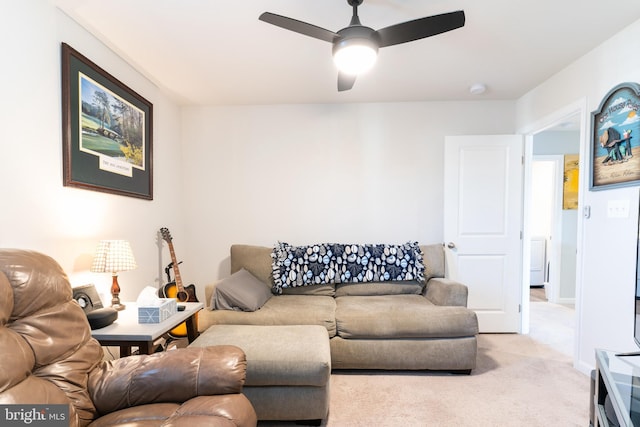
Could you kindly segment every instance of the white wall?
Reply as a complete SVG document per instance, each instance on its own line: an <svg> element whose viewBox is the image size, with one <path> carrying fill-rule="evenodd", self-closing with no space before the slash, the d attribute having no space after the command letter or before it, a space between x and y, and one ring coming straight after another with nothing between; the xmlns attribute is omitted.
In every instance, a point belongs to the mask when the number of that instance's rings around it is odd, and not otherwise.
<svg viewBox="0 0 640 427"><path fill-rule="evenodd" d="M533 143L533 155L544 155L567 154L579 154L580 144L580 135L579 131L545 131L534 135Z"/></svg>
<svg viewBox="0 0 640 427"><path fill-rule="evenodd" d="M0 210L0 247L11 247L41 251L55 258L70 276L73 285L95 283L102 292L107 291L111 283L109 275L88 273L97 242L104 238L121 238L130 240L138 265L138 270L120 273L123 300L134 299L144 285L157 285L162 266L169 262L165 248L162 260L156 239L158 227L167 226L179 236L183 235L181 176L179 109L152 84L111 51L45 0L0 1L0 44L3 54L0 88L2 99L0 103L0 167L2 204ZM154 200L150 201L71 188L62 186L61 91L60 44L63 40L69 44L153 103L154 109Z"/></svg>
<svg viewBox="0 0 640 427"><path fill-rule="evenodd" d="M241 243L271 246L279 240L299 244L327 241L352 242L402 242L415 239L423 243L443 242L443 145L445 135L472 134L513 134L514 102L468 102L464 103L407 103L328 105L303 105L185 108L182 115L185 170L185 195L190 261L201 268L193 276L199 286L229 274L228 256L230 244Z"/></svg>
<svg viewBox="0 0 640 427"><path fill-rule="evenodd" d="M553 234L552 222L554 211L555 191L555 162L547 160L540 160L534 157L532 164L532 196L531 235L543 237L547 239Z"/></svg>
<svg viewBox="0 0 640 427"><path fill-rule="evenodd" d="M619 351L638 349L633 340L636 228L637 222L638 187L603 191L582 191L582 204L591 207L591 217L584 223L584 235L579 237L584 261L580 267L582 284L577 297L580 308L577 328L578 364L585 372L594 365L594 348L605 348ZM640 56L627 54L640 48L640 20L598 47L518 100L517 105L517 128L522 132L528 132L535 123L577 101L586 97L589 111L595 110L608 91L617 84L628 81L640 82ZM620 219L607 218L607 205L609 200L629 200L631 213L630 218ZM583 158L580 169L588 174L590 170L588 159Z"/></svg>

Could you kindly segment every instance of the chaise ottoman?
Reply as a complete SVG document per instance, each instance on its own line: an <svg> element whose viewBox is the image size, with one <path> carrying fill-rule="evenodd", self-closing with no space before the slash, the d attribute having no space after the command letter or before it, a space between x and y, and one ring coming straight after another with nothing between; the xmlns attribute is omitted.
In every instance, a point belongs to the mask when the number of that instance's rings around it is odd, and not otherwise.
<svg viewBox="0 0 640 427"><path fill-rule="evenodd" d="M247 372L243 393L253 405L259 420L306 421L310 424L320 425L321 420L327 417L329 408L329 382L331 371L331 358L328 334L325 327L317 325L291 325L271 326L249 325L213 325L201 334L190 346L202 347L224 344L239 346L245 353L247 360Z"/></svg>

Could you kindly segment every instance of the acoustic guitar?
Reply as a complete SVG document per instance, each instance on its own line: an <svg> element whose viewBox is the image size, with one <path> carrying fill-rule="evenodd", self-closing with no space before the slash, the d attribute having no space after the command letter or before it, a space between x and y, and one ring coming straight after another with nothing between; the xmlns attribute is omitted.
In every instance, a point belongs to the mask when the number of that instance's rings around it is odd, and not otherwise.
<svg viewBox="0 0 640 427"><path fill-rule="evenodd" d="M159 296L163 298L176 298L180 302L199 302L196 295L195 285L191 284L185 287L182 282L181 276L179 271L178 264L175 254L171 235L168 228L164 227L160 229L162 237L167 243L171 258L174 271L174 281L166 284L158 292ZM177 337L187 337L187 331L186 322L182 323L170 331L170 335ZM195 319L196 329L197 327L197 313Z"/></svg>

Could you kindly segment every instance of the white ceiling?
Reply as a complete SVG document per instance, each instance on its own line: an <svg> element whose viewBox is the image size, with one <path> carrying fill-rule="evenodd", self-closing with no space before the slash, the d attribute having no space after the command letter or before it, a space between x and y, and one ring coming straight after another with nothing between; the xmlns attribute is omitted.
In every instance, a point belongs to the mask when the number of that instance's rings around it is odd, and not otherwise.
<svg viewBox="0 0 640 427"><path fill-rule="evenodd" d="M62 10L92 33L180 103L205 105L242 104L378 102L516 99L640 17L640 0L596 1L592 0L365 0L358 10L362 24L377 29L426 16L458 10L465 10L467 24L462 28L430 38L381 49L375 67L357 80L352 91L337 92L336 72L331 55L331 44L279 28L258 20L260 13L267 11L297 19L334 31L347 27L351 17L351 7L343 0L51 0ZM488 89L484 95L471 95L468 87L477 82L485 83ZM625 58L611 58L612 66ZM80 52L90 58L92 52Z"/></svg>

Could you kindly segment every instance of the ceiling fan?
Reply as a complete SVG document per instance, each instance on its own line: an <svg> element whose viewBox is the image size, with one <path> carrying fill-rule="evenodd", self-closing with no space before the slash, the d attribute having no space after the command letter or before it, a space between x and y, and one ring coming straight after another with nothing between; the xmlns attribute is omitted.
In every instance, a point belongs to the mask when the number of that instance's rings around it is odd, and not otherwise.
<svg viewBox="0 0 640 427"><path fill-rule="evenodd" d="M332 43L334 60L338 68L338 91L344 91L353 88L357 75L372 67L376 59L378 49L433 36L462 27L465 23L465 16L463 11L458 11L431 16L405 22L377 30L361 25L357 11L358 6L362 4L363 0L346 0L353 9L353 14L349 26L341 29L337 33L305 22L268 12L262 13L258 19L282 28Z"/></svg>

